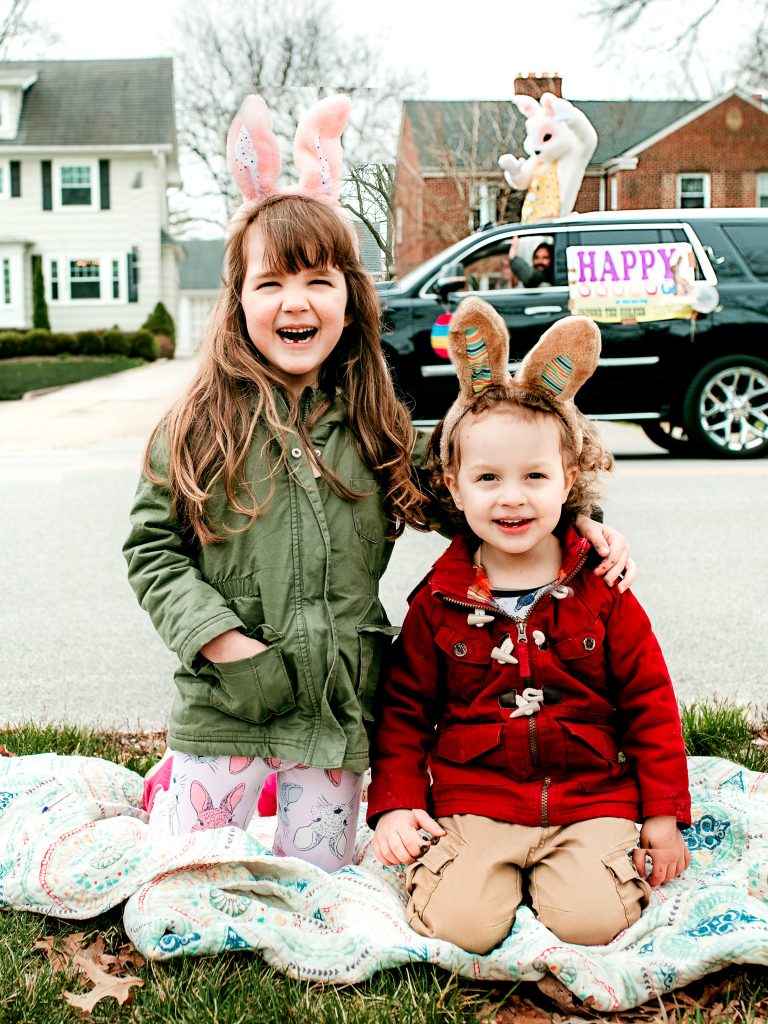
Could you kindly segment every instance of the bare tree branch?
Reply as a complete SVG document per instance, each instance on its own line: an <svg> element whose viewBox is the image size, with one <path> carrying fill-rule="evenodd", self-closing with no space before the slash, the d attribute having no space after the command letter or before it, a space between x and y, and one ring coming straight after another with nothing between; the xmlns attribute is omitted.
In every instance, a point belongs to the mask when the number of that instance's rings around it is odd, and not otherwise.
<svg viewBox="0 0 768 1024"><path fill-rule="evenodd" d="M35 0L0 0L0 60L9 58L12 50L22 51L26 47L37 42L48 43L55 41L55 37L48 26L30 16L30 10Z"/></svg>
<svg viewBox="0 0 768 1024"><path fill-rule="evenodd" d="M367 168L356 185L356 171L350 170L350 186L342 191L346 205L370 227L381 245L391 232L380 231L378 225L391 219L387 189L374 185L373 165L394 163L402 97L417 86L411 75L394 72L382 63L380 46L365 38L348 39L336 24L331 0L295 0L288 9L270 0L239 0L238 5L223 5L212 0L202 0L186 10L176 65L179 142L190 178L204 179L208 188L214 185L221 195L221 224L240 201L225 164L226 131L243 98L249 93L261 93L273 114L274 130L284 153L284 181L293 181L292 142L299 115L320 97L339 90L352 98L352 118L343 138L346 166ZM373 209L378 201L384 204L379 210Z"/></svg>
<svg viewBox="0 0 768 1024"><path fill-rule="evenodd" d="M716 15L726 10L725 0L710 0L705 4L682 6L674 0L593 0L586 14L604 27L601 49L608 56L623 57L623 49L616 47L617 38L639 31L638 23L655 13L663 18L660 31L643 31L643 47L664 54L673 62L675 79L682 79L696 93L695 78L704 78L717 91L724 91L726 84L711 68L721 60L723 40L719 37L713 45L711 37L708 45L718 47L707 52L703 36L703 29L714 24ZM728 0L729 25L742 29L741 38L735 43L730 70L731 83L762 90L768 88L768 64L767 19L764 0Z"/></svg>

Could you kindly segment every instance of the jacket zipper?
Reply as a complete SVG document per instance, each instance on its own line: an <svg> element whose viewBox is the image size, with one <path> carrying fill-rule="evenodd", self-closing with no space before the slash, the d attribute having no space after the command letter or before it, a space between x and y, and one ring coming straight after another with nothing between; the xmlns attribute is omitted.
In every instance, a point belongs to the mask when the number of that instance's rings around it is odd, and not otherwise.
<svg viewBox="0 0 768 1024"><path fill-rule="evenodd" d="M531 605L526 619L513 619L517 630L518 644L517 652L520 667L521 681L521 690L532 684L532 670L528 651L527 622L530 618L534 608L539 601L552 592L548 591L540 595ZM529 745L533 769L539 769L539 758L536 716L531 714L528 718L529 726ZM548 827L548 790L551 783L550 775L545 777L541 793L541 827ZM562 586L570 580L580 571L586 560L587 551L579 559L578 563L568 575L558 582L556 586Z"/></svg>
<svg viewBox="0 0 768 1024"><path fill-rule="evenodd" d="M544 780L541 795L541 827L549 827L548 812L548 790L551 783L551 778L547 775Z"/></svg>
<svg viewBox="0 0 768 1024"><path fill-rule="evenodd" d="M523 690L532 683L532 672L528 651L527 624L536 605L541 599L551 594L549 589L534 601L530 607L527 619L513 619L517 631L518 645L517 651ZM539 768L538 743L535 714L528 717L529 727L529 744L533 769ZM541 827L548 827L548 793L552 778L548 774L544 780L541 792ZM472 608L483 607L503 613L502 609L496 605L463 602L456 599L441 595L444 602L460 607ZM586 550L580 557L574 569L562 579L558 581L557 586L563 586L576 576L586 561L588 552Z"/></svg>
<svg viewBox="0 0 768 1024"><path fill-rule="evenodd" d="M439 595L444 602L458 607L471 609L484 608L493 612L497 615L502 615L504 614L501 608L495 604L491 604L484 602L467 602L452 598L440 593Z"/></svg>

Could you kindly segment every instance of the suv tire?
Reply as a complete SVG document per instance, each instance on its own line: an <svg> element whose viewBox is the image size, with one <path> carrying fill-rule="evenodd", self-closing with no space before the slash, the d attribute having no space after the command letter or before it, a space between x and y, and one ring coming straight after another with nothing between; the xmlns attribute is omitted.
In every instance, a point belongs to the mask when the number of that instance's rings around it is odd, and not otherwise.
<svg viewBox="0 0 768 1024"><path fill-rule="evenodd" d="M686 430L691 441L711 455L727 456L733 458L755 458L768 454L768 361L749 354L735 354L714 360L703 367L691 382L686 393L683 410Z"/></svg>

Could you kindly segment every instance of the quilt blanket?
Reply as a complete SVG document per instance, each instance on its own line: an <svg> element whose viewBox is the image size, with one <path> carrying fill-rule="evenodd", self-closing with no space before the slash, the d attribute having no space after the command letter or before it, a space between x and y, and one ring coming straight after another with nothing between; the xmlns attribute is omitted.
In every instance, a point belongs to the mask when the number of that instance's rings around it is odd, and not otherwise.
<svg viewBox="0 0 768 1024"><path fill-rule="evenodd" d="M685 836L693 861L686 875L654 891L652 903L640 920L605 947L578 947L561 942L523 906L508 940L486 956L471 955L450 943L422 938L407 927L404 915L403 871L380 866L373 855L370 830L359 823L356 864L331 875L295 859L274 857L269 850L275 819L255 819L247 832L226 828L155 842L149 834L141 807L142 779L124 768L96 758L42 755L0 759L0 904L61 918L86 919L124 902L125 929L143 956L159 960L190 954L214 954L224 950L256 950L273 966L297 978L340 983L361 982L377 971L413 961L426 961L475 979L534 981L553 975L577 997L604 1011L627 1009L733 962L768 965L768 778L716 757L689 759L695 823Z"/></svg>

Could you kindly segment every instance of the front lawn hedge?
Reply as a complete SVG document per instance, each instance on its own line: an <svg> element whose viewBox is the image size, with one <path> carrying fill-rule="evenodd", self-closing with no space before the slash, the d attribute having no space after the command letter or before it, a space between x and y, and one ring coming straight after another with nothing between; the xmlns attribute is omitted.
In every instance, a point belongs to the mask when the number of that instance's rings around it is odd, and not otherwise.
<svg viewBox="0 0 768 1024"><path fill-rule="evenodd" d="M160 356L159 344L151 331L144 329L127 332L115 328L104 331L86 330L74 333L54 332L43 329L35 328L28 331L0 331L0 360L29 356L76 355L99 355L106 354L121 355L152 362Z"/></svg>

